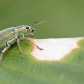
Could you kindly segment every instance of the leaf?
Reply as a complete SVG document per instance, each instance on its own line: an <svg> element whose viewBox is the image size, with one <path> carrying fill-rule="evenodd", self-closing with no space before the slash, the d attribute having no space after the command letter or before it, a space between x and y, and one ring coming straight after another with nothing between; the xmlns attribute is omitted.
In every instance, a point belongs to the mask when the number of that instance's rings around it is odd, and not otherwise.
<svg viewBox="0 0 84 84"><path fill-rule="evenodd" d="M8 50L5 54L4 52L2 63L0 66L0 84L24 84L22 83L29 84L83 84L84 82L83 77L84 79L84 72L83 74L84 69L83 67L84 61L84 57L83 53L84 55L84 50L83 46L84 40L80 40L79 39L78 44L80 47L75 49L69 53L66 57L59 61L42 61L38 60L29 53L32 51L33 47L33 45L30 45L32 44L26 41L21 41L21 44L20 44L23 51L24 57L25 58L21 58L20 56L20 52L17 45L16 44L12 46L10 50ZM60 52L61 54L61 51Z"/></svg>

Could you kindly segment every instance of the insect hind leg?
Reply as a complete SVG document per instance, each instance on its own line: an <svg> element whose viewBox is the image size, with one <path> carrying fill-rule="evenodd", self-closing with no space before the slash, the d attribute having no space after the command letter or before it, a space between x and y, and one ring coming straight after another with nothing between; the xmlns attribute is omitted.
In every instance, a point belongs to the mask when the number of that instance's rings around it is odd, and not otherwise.
<svg viewBox="0 0 84 84"><path fill-rule="evenodd" d="M8 46L4 48L1 52L0 61L0 65L1 63L1 62L3 54L4 53L11 47L11 43L15 42L15 38L12 39L6 42L6 46Z"/></svg>
<svg viewBox="0 0 84 84"><path fill-rule="evenodd" d="M2 57L4 52L5 52L9 49L11 45L8 45L8 46L4 48L1 52L0 63L1 64Z"/></svg>

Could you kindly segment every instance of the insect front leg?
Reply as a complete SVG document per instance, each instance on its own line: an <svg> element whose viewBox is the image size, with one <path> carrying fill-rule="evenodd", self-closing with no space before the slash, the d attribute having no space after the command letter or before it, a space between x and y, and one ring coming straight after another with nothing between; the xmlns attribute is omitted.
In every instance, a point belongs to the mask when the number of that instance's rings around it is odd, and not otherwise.
<svg viewBox="0 0 84 84"><path fill-rule="evenodd" d="M9 45L2 50L0 60L0 65L1 63L2 57L4 52L5 52L9 49L11 45Z"/></svg>
<svg viewBox="0 0 84 84"><path fill-rule="evenodd" d="M25 40L30 42L35 45L38 49L43 50L43 49L38 46L30 40L28 38L24 37Z"/></svg>
<svg viewBox="0 0 84 84"><path fill-rule="evenodd" d="M17 43L21 53L21 57L24 57L23 54L22 50L20 46L20 41L21 40L17 39Z"/></svg>
<svg viewBox="0 0 84 84"><path fill-rule="evenodd" d="M33 38L33 34L27 34L23 37L29 37Z"/></svg>

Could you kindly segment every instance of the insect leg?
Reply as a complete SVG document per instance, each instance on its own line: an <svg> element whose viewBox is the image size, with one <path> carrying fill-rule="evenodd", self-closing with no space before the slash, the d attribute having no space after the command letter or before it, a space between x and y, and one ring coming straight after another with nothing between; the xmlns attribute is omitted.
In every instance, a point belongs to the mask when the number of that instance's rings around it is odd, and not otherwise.
<svg viewBox="0 0 84 84"><path fill-rule="evenodd" d="M25 37L30 37L30 35L32 39L33 38L33 34L26 34Z"/></svg>
<svg viewBox="0 0 84 84"><path fill-rule="evenodd" d="M25 34L27 35L23 35L23 38L19 38L20 40L24 40L24 37L29 37L33 38L33 34Z"/></svg>
<svg viewBox="0 0 84 84"><path fill-rule="evenodd" d="M25 40L30 42L35 45L38 49L43 50L43 49L38 46L30 40L28 38L24 37Z"/></svg>
<svg viewBox="0 0 84 84"><path fill-rule="evenodd" d="M1 53L0 61L0 65L1 63L3 53L7 51L10 47L12 45L9 45L3 49Z"/></svg>
<svg viewBox="0 0 84 84"><path fill-rule="evenodd" d="M21 53L21 57L24 57L23 54L22 50L19 43L21 42L19 41L21 40L17 39L17 43Z"/></svg>

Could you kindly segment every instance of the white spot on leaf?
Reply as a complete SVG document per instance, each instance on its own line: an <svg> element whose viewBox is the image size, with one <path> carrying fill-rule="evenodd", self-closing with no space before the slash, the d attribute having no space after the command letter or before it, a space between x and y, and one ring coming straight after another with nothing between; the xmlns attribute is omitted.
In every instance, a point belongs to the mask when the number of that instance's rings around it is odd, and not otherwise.
<svg viewBox="0 0 84 84"><path fill-rule="evenodd" d="M77 44L78 41L82 39L83 39L83 37L80 37L76 38L64 38L50 39L33 39L33 42L41 48L44 50L39 50L34 44L34 49L31 53L36 59L44 61L45 60L54 61L58 61L64 57L64 56L68 54L74 49L79 47Z"/></svg>

